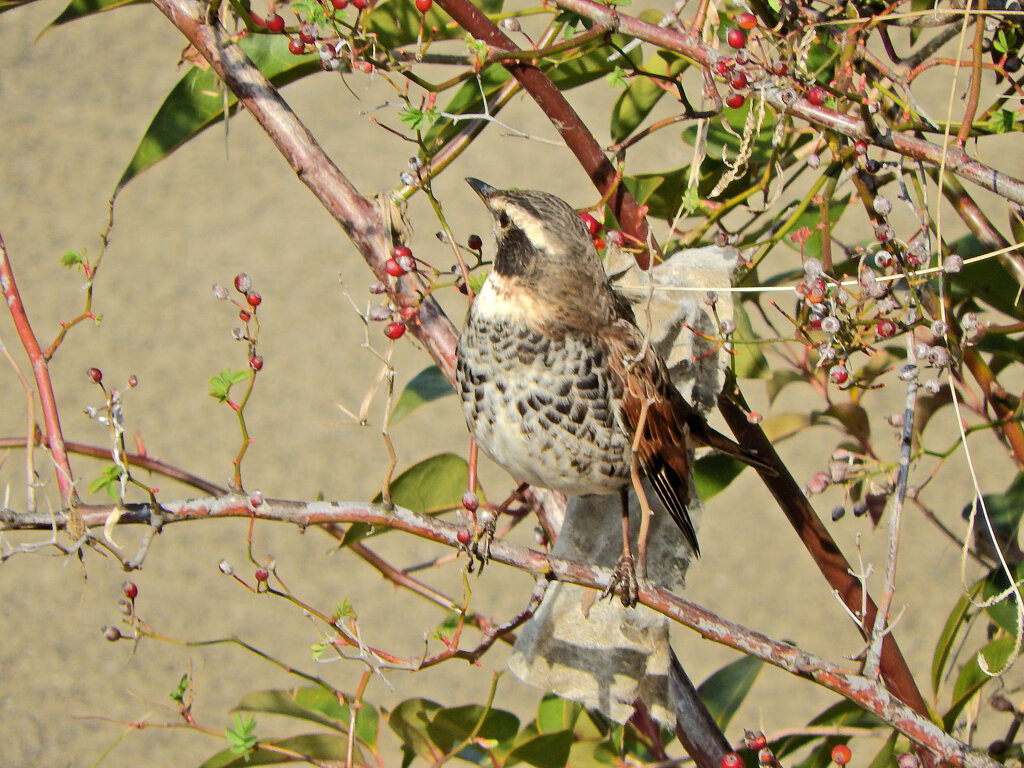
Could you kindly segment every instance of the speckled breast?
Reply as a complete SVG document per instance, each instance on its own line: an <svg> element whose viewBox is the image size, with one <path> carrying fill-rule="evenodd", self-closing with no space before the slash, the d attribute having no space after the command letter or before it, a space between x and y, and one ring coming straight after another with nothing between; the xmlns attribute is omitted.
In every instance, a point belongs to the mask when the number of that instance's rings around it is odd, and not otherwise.
<svg viewBox="0 0 1024 768"><path fill-rule="evenodd" d="M463 408L469 428L481 449L518 479L570 495L614 492L629 482L631 445L613 401L620 394L608 373L606 352L586 334L545 335L520 324L484 319L472 310L457 351L457 376Z"/></svg>

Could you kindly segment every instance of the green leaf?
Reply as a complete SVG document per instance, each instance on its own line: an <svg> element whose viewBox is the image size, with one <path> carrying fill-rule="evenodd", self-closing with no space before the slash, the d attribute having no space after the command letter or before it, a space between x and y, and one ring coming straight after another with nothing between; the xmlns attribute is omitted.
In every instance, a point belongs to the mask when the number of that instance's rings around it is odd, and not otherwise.
<svg viewBox="0 0 1024 768"><path fill-rule="evenodd" d="M796 220L790 228L789 233L796 232L805 226L812 232L803 245L802 253L807 257L821 258L823 230L819 226L822 220L822 212L820 207L812 203ZM843 215L851 200L851 195L847 195L841 198L830 200L828 208L829 231L833 232L836 224ZM787 235L780 241L796 251L801 251L800 245L793 243Z"/></svg>
<svg viewBox="0 0 1024 768"><path fill-rule="evenodd" d="M985 494L982 498L992 529L1000 543L1015 542L1024 509L1024 473L1018 473L1005 492ZM969 519L973 503L968 503L962 509L961 516L965 521ZM982 535L988 537L987 525L980 518L980 506L977 524L981 526ZM1010 585L1004 581L999 591ZM1015 629L1004 626L1007 631L1015 632ZM1015 578L1019 580L1022 576L1018 574ZM1024 566L1018 566L1019 570Z"/></svg>
<svg viewBox="0 0 1024 768"><path fill-rule="evenodd" d="M1001 600L984 609L995 624L1011 635L1017 635L1022 631L1019 622L1018 605L1014 595L1010 593ZM1008 589L1010 584L1006 576L1000 568L994 568L982 583L982 599L991 600ZM1018 563L1013 570L1013 576L1015 583L1019 583L1024 576L1024 563Z"/></svg>
<svg viewBox="0 0 1024 768"><path fill-rule="evenodd" d="M230 750L233 754L248 756L258 741L255 735L255 719L251 716L244 718L239 714L235 714L233 727L226 728L226 737L230 745Z"/></svg>
<svg viewBox="0 0 1024 768"><path fill-rule="evenodd" d="M90 483L89 488L89 493L95 493L102 489L115 502L119 500L120 496L120 483L122 472L121 468L115 465L109 465L104 468L99 476Z"/></svg>
<svg viewBox="0 0 1024 768"><path fill-rule="evenodd" d="M169 694L169 698L179 703L183 703L185 695L189 686L189 674L186 673L181 676L176 690Z"/></svg>
<svg viewBox="0 0 1024 768"><path fill-rule="evenodd" d="M210 390L209 395L220 402L226 402L229 398L230 388L235 385L247 380L250 376L250 372L245 370L233 371L230 369L224 369L215 376L210 378L209 382Z"/></svg>
<svg viewBox="0 0 1024 768"><path fill-rule="evenodd" d="M340 703L336 695L318 686L310 686L295 689L254 691L246 695L235 707L234 711L262 712L290 717L321 725L342 733L348 733L350 718L349 704ZM377 710L364 702L356 712L356 736L373 747L376 740L378 717Z"/></svg>
<svg viewBox="0 0 1024 768"><path fill-rule="evenodd" d="M711 453L696 460L694 464L694 476L697 493L703 501L707 501L727 488L748 465L719 453Z"/></svg>
<svg viewBox="0 0 1024 768"><path fill-rule="evenodd" d="M882 746L872 759L867 768L888 768L896 764L895 753L896 744L900 734L894 730L887 738Z"/></svg>
<svg viewBox="0 0 1024 768"><path fill-rule="evenodd" d="M66 8L52 21L44 28L40 35L44 34L53 28L87 16L134 4L143 4L143 0L72 0Z"/></svg>
<svg viewBox="0 0 1024 768"><path fill-rule="evenodd" d="M379 44L386 48L394 48L415 42L422 22L425 30L436 28L437 32L433 34L433 40L450 39L462 32L435 2L425 15L415 7L415 0L388 0L375 4L366 21L365 28L370 37L375 35Z"/></svg>
<svg viewBox="0 0 1024 768"><path fill-rule="evenodd" d="M506 711L493 709L487 710L481 705L466 705L441 710L435 714L427 728L427 732L433 743L446 753L473 733L478 738L494 740L499 742L514 738L519 728L519 719L513 714Z"/></svg>
<svg viewBox="0 0 1024 768"><path fill-rule="evenodd" d="M229 749L218 753L203 763L201 768L249 768L253 766L288 764L295 764L297 760L289 753L297 753L319 761L336 761L341 765L346 758L348 746L348 737L330 734L307 734L276 740L267 740L264 744L277 747L284 752L259 748L249 752L247 756L236 755ZM358 763L363 764L362 756L357 756Z"/></svg>
<svg viewBox="0 0 1024 768"><path fill-rule="evenodd" d="M721 729L725 730L734 715L746 697L763 667L763 661L752 657L745 656L713 672L698 688L698 692L705 703L710 713Z"/></svg>
<svg viewBox="0 0 1024 768"><path fill-rule="evenodd" d="M444 453L428 458L412 466L392 481L390 488L393 504L425 515L459 506L467 487L468 464L462 457L449 453ZM374 500L375 504L382 502L382 497L379 493Z"/></svg>
<svg viewBox="0 0 1024 768"><path fill-rule="evenodd" d="M413 698L402 702L388 715L387 724L403 743L403 751L407 757L417 755L427 762L434 762L441 754L434 746L427 734L427 728L432 717L442 709L441 705L429 700L418 698Z"/></svg>
<svg viewBox="0 0 1024 768"><path fill-rule="evenodd" d="M831 405L823 414L836 419L850 436L854 437L860 444L865 445L870 444L870 422L866 410L859 404L852 402L842 402Z"/></svg>
<svg viewBox="0 0 1024 768"><path fill-rule="evenodd" d="M571 729L557 732L540 734L517 745L509 754L504 765L511 766L521 761L537 768L565 768L573 742L573 735Z"/></svg>
<svg viewBox="0 0 1024 768"><path fill-rule="evenodd" d="M806 375L789 368L783 368L772 371L766 383L767 391L769 398L769 403L773 403L784 388L791 384L806 381Z"/></svg>
<svg viewBox="0 0 1024 768"><path fill-rule="evenodd" d="M422 370L403 388L391 415L390 421L393 425L405 418L422 405L455 393L451 384L437 366L433 365Z"/></svg>
<svg viewBox="0 0 1024 768"><path fill-rule="evenodd" d="M950 613L936 644L932 662L931 679L933 690L937 697L939 692L945 672L946 667L961 630L968 628L966 623L972 603L979 593L982 587L982 581L978 581L972 586L969 595L962 595Z"/></svg>
<svg viewBox="0 0 1024 768"><path fill-rule="evenodd" d="M784 412L775 414L767 418L762 424L762 428L768 438L774 443L792 436L809 427L815 425L812 419L806 412Z"/></svg>
<svg viewBox="0 0 1024 768"><path fill-rule="evenodd" d="M860 728L869 729L889 726L876 716L865 711L849 700L843 700L829 707L811 720L808 725L815 727L824 726L841 726L849 728ZM782 758L808 744L819 740L821 736L805 735L782 738L773 744L773 749L777 758ZM835 744L840 740L835 740L829 747Z"/></svg>
<svg viewBox="0 0 1024 768"><path fill-rule="evenodd" d="M549 693L544 695L538 708L536 723L538 731L542 733L550 733L574 728L583 708L582 704Z"/></svg>
<svg viewBox="0 0 1024 768"><path fill-rule="evenodd" d="M961 669L954 686L951 707L943 716L944 726L948 730L952 728L963 709L980 690L984 686L995 679L983 671L978 662L978 654L974 653L967 664ZM1015 647L1015 638L1010 636L1002 636L985 645L980 652L985 659L989 670L1000 670L1009 662Z"/></svg>
<svg viewBox="0 0 1024 768"><path fill-rule="evenodd" d="M650 113L666 92L660 85L660 81L650 77L641 76L636 78L619 97L614 105L611 117L611 137L616 142L620 142L633 133L639 125ZM661 51L643 63L643 71L655 75L675 77L689 66L689 62L680 56L667 51ZM622 71L617 66L616 72Z"/></svg>
<svg viewBox="0 0 1024 768"><path fill-rule="evenodd" d="M438 110L434 109L423 110L413 107L405 107L399 113L400 121L411 128L412 130L421 131L429 129L436 121L439 116Z"/></svg>
<svg viewBox="0 0 1024 768"><path fill-rule="evenodd" d="M82 253L74 249L70 249L65 252L61 258L61 265L66 268L71 268L83 263L85 260Z"/></svg>
<svg viewBox="0 0 1024 768"><path fill-rule="evenodd" d="M172 90L158 110L116 186L115 192L120 190L133 178L173 152L206 129L222 120L226 114L233 114L237 107L237 100L229 93L224 95L212 70L193 66ZM318 54L313 53L297 57L288 51L288 38L282 35L250 34L240 40L238 45L274 86L279 88L309 74L320 71Z"/></svg>

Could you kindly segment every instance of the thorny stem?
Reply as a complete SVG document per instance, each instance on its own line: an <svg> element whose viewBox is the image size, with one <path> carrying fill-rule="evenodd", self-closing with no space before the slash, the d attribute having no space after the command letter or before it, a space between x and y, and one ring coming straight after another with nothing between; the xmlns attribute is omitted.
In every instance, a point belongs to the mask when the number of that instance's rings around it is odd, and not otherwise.
<svg viewBox="0 0 1024 768"><path fill-rule="evenodd" d="M19 338L31 364L40 401L46 433L44 439L55 464L57 482L63 507L70 510L72 525L67 529L72 538L76 540L85 532L74 508L78 501L78 496L74 486L74 479L62 434L58 409L46 358L31 327L15 278L3 237L0 233L0 288L5 298Z"/></svg>

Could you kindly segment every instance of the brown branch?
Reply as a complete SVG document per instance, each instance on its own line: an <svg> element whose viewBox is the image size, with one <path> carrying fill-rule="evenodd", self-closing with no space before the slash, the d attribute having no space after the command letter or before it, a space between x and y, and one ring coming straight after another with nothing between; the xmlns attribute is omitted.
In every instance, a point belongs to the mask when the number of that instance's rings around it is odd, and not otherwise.
<svg viewBox="0 0 1024 768"><path fill-rule="evenodd" d="M969 95L961 125L957 135L957 142L963 147L969 137L975 115L977 111L981 87L981 79L983 66L982 55L983 57L982 44L984 36L986 16L982 13L986 8L986 0L975 0L975 8L980 14L973 18L976 26L973 44L973 53ZM964 24L969 22L965 17Z"/></svg>
<svg viewBox="0 0 1024 768"><path fill-rule="evenodd" d="M862 592L862 583L851 574L851 566L816 514L802 490L779 457L760 425L751 422L746 415L748 410L733 380L719 398L719 408L740 444L755 451L775 472L760 472L762 479L791 523L822 574L845 604L861 621L860 629L866 639L870 636L869 629L874 623L877 609L873 600ZM884 682L896 697L922 716L927 717L928 709L892 633L884 636L881 653L880 670ZM863 600L866 607L865 615L859 616Z"/></svg>
<svg viewBox="0 0 1024 768"><path fill-rule="evenodd" d="M928 716L914 711L884 687L844 667L720 617L696 604L644 582L639 589L640 602L708 639L760 659L794 675L810 680L853 701L944 761L966 768L999 768L994 761L943 731ZM398 507L388 510L382 505L356 502L306 502L267 500L254 509L246 497L228 496L162 503L159 510L148 503L113 506L81 506L83 522L90 527L100 527L117 511L121 524L149 524L154 514L165 524L205 519L236 518L288 522L304 528L313 525L357 523L403 531L452 548L463 549L457 538L464 527ZM613 570L547 555L497 538L491 544L490 559L536 575L603 591L613 578ZM66 524L64 513L21 515L0 512L0 528L47 529Z"/></svg>
<svg viewBox="0 0 1024 768"><path fill-rule="evenodd" d="M640 242L647 243L651 235L641 207L624 186L620 184L615 169L592 134L558 88L538 67L528 61L508 60L503 65L538 104L560 134L596 187L604 196L608 196L611 208L622 229ZM499 50L518 51L517 47L504 33L500 31L480 9L465 0L439 0L440 6L464 29L476 38ZM609 31L616 29L615 20L603 19L598 21L599 26ZM647 255L643 254L636 257L642 268L646 268ZM656 251L658 246L651 241Z"/></svg>
<svg viewBox="0 0 1024 768"><path fill-rule="evenodd" d="M78 500L77 492L74 487L74 480L63 438L58 410L47 361L33 331L23 304L3 238L0 233L0 287L10 311L18 336L31 364L39 396L46 433L44 440L56 466L56 479L62 502L62 506L73 509ZM73 538L78 538L82 532L77 522L68 530Z"/></svg>

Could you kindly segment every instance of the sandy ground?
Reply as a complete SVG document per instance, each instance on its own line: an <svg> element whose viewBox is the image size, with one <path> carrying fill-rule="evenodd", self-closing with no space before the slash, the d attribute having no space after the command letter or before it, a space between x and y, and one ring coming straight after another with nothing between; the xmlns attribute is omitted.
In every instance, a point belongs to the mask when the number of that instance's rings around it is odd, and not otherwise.
<svg viewBox="0 0 1024 768"><path fill-rule="evenodd" d="M98 365L111 383L137 374L141 385L127 397L128 430L141 433L151 454L218 482L226 482L239 439L232 415L207 396L207 379L222 368L245 366L244 350L229 337L234 315L212 298L211 286L245 269L264 295L262 350L266 363L248 415L255 442L244 465L248 485L271 497L368 499L381 485L385 455L379 433L380 400L373 404L371 429L352 426L335 404L357 409L377 370L338 276L363 306L369 277L348 241L248 119L233 121L229 138L215 129L129 186L118 201L114 235L95 289L102 324L76 327L52 365L67 438L103 445L107 431L81 414L101 399L82 371ZM0 225L37 333L46 340L82 307L81 277L58 266L61 253L73 247L97 254L109 194L162 97L180 76L173 68L183 42L158 12L143 5L34 37L62 6L48 0L0 17ZM84 567L43 553L12 557L0 570L0 765L89 766L112 748L102 765L184 766L198 763L221 745L209 737L158 728L128 732L114 721L174 722L166 698L186 670L195 675L197 719L220 731L234 702L256 686L287 686L295 679L233 647L191 649L155 642L111 645L102 639L101 626L117 623L122 572L90 551ZM858 650L857 636L767 495L748 476L714 501L700 533L706 555L691 572L690 596L726 616L833 656ZM239 635L284 661L313 670L309 648L319 636L296 608L253 595L220 574L216 563L225 557L245 572L245 522L174 525L159 538L140 574L138 611L156 630L170 638L194 640ZM348 597L359 615L364 639L400 654L415 654L442 617L438 611L392 587L321 534L261 523L257 528L256 557L275 556L281 574L302 598L325 609ZM396 183L410 149L369 122L369 112L396 123L386 89L351 77L359 102L338 78L298 83L285 95L361 190L371 192ZM457 233L487 230L483 212L463 188L461 176L477 175L496 184L545 187L574 200L589 187L578 169L553 179L551 169L573 168L557 148L494 136L468 152L459 170L436 184ZM958 589L958 554L916 515L908 519L899 604L910 604L896 636L924 681L932 644ZM367 698L386 705L416 694L454 704L482 700L506 653L498 648L478 670L450 665L415 676L396 672L371 683ZM732 729L792 727L834 700L825 693L769 669ZM394 429L402 466L435 453L466 450L464 427L451 398L424 409ZM500 619L519 610L531 584L496 567L472 581L473 605ZM679 630L677 650L697 682L734 655ZM809 477L834 444L834 433L814 429L782 450ZM0 375L0 434L24 433L23 395L7 365ZM955 467L931 499L951 525L970 494L968 476ZM427 543L390 536L373 543L402 564L440 554ZM540 696L506 675L500 682L503 701L527 718ZM23 503L23 453L12 450L1 467L13 507ZM416 246L422 254L438 248L424 201L415 200ZM426 365L423 354L402 343L395 356L400 386ZM995 452L982 468L991 488L1004 488L1013 474L1009 461ZM531 105L522 103L505 115L515 125L551 136ZM360 670L355 664L318 670L343 690L355 688ZM851 553L865 522L847 519L833 527L840 544ZM0 338L27 372L9 317L0 317ZM435 577L451 595L461 594L459 564ZM881 536L865 541L865 560L884 563ZM86 485L100 465L78 458L73 465ZM167 499L189 494L183 488L158 480ZM505 490L499 473L488 471L494 496ZM41 490L44 506L58 497L51 483ZM138 532L118 530L117 539L130 545ZM36 534L10 537L12 543L46 540ZM282 726L260 717L261 735ZM836 499L825 496L818 505L825 516ZM759 384L749 394L763 401Z"/></svg>

